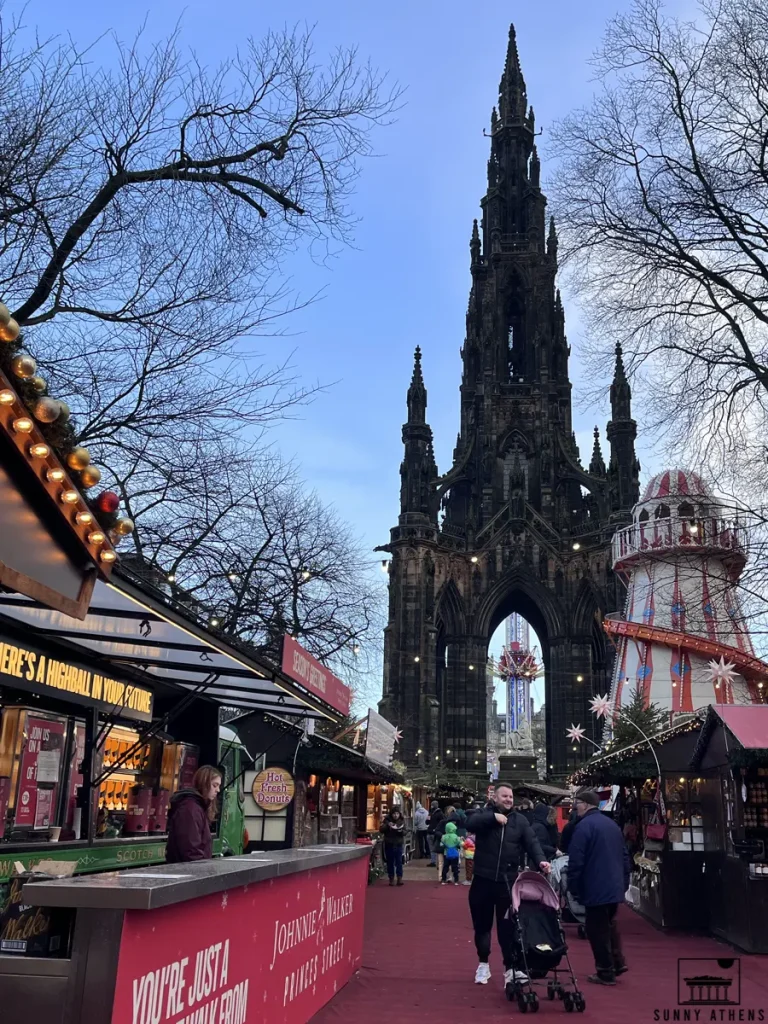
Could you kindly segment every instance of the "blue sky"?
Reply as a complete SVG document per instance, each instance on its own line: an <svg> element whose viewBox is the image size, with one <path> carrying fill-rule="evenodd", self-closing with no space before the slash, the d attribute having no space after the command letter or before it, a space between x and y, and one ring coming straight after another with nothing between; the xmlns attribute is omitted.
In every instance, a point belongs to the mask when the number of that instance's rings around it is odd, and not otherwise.
<svg viewBox="0 0 768 1024"><path fill-rule="evenodd" d="M286 454L298 457L304 478L326 501L335 503L369 548L386 541L398 514L401 429L414 346L421 345L437 459L441 473L448 469L458 427L460 357L469 284L468 241L485 183L488 140L483 137L498 90L510 20L515 22L524 74L547 154L547 130L552 121L589 98L593 90L587 61L600 39L607 17L629 6L629 0L548 0L544 3L493 0L471 5L453 0L391 0L386 4L285 0L278 6L232 0L224 4L187 0L165 0L149 5L109 5L83 0L63 4L34 0L26 5L25 22L39 24L44 34L69 33L81 43L111 28L127 39L147 13L149 38L163 35L182 17L184 39L205 63L216 64L248 36L296 22L314 23L318 55L338 45L354 45L407 90L396 124L379 131L374 140L378 156L365 164L354 202L360 221L355 248L343 252L329 267L318 266L303 253L292 262L293 285L305 296L324 288L324 299L291 317L291 339L265 339L264 354L279 359L295 348L295 363L304 381L337 382L295 420L275 427L274 437ZM567 330L571 345L577 434L584 459L589 460L592 426L606 422L606 409L584 409L578 404L580 327L574 302L566 302ZM692 0L669 0L671 11L693 10ZM21 11L22 3L10 0L5 12ZM605 379L608 384L613 367L605 366Z"/></svg>

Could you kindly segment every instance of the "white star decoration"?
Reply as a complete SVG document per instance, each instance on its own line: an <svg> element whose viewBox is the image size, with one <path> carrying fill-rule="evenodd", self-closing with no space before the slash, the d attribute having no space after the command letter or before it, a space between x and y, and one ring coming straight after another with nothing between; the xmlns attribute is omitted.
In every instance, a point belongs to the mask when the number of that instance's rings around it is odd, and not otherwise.
<svg viewBox="0 0 768 1024"><path fill-rule="evenodd" d="M591 699L590 704L590 711L595 714L598 718L607 716L610 709L610 700L608 694L601 696L597 696Z"/></svg>
<svg viewBox="0 0 768 1024"><path fill-rule="evenodd" d="M566 737L574 742L581 742L584 737L586 729L579 725L575 725L572 723L571 727L566 730Z"/></svg>
<svg viewBox="0 0 768 1024"><path fill-rule="evenodd" d="M737 674L733 663L726 663L722 655L719 661L712 659L709 664L712 682L716 685L725 684L725 686L732 685Z"/></svg>
<svg viewBox="0 0 768 1024"><path fill-rule="evenodd" d="M396 745L402 738L402 731L401 731L397 728L395 728L395 741Z"/></svg>

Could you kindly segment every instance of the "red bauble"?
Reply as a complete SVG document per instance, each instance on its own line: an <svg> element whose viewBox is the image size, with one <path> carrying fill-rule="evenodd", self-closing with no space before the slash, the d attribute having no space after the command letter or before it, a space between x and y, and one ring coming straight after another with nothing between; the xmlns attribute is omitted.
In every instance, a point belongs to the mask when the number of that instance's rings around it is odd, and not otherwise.
<svg viewBox="0 0 768 1024"><path fill-rule="evenodd" d="M100 494L96 500L97 507L104 513L112 513L116 512L119 506L120 502L119 496L114 491L105 491Z"/></svg>

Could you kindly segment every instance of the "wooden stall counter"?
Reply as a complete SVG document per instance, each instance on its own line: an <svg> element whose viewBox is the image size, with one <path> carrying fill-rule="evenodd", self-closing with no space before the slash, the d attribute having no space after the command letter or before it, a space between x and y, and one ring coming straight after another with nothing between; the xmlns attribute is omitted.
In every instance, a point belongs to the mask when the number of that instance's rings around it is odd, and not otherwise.
<svg viewBox="0 0 768 1024"><path fill-rule="evenodd" d="M348 981L361 962L369 846L314 847L28 883L23 890L23 901L34 906L65 909L75 915L70 959L0 957L0 1004L11 1011L2 1024L28 1024L29 1020L45 1019L48 1024L181 1024L200 1021L233 1024L304 1024Z"/></svg>

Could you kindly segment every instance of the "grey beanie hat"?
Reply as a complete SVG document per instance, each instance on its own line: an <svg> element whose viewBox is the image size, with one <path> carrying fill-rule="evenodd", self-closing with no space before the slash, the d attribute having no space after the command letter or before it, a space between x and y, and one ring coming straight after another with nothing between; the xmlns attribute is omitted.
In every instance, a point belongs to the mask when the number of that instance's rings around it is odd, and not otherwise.
<svg viewBox="0 0 768 1024"><path fill-rule="evenodd" d="M588 805L595 807L599 807L600 799L598 793L594 790L584 789L577 792L574 799Z"/></svg>

